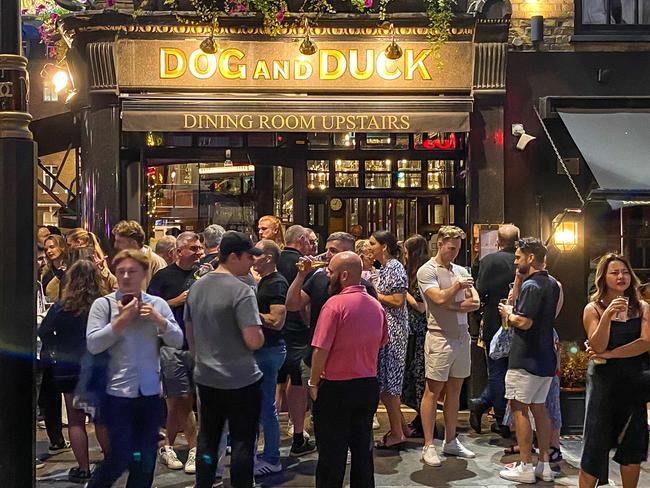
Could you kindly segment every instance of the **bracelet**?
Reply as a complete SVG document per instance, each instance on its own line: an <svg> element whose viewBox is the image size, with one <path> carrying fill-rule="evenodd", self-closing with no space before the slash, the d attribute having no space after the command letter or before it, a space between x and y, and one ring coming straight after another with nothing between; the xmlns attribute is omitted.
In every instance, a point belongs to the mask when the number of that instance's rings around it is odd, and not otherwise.
<svg viewBox="0 0 650 488"><path fill-rule="evenodd" d="M309 385L307 386L311 388L315 387L318 387L318 384L313 384L311 381L311 379L308 379L307 385Z"/></svg>

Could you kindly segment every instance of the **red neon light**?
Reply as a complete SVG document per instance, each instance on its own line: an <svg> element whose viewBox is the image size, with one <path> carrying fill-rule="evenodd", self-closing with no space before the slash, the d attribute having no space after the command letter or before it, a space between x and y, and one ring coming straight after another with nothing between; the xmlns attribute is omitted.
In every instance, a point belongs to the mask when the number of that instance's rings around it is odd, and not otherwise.
<svg viewBox="0 0 650 488"><path fill-rule="evenodd" d="M426 139L422 142L422 146L426 149L433 150L433 149L446 150L453 150L457 148L457 141L455 133L451 133L448 138L442 138Z"/></svg>
<svg viewBox="0 0 650 488"><path fill-rule="evenodd" d="M156 172L156 169L154 167L150 167L148 168L147 169L147 176L154 176Z"/></svg>
<svg viewBox="0 0 650 488"><path fill-rule="evenodd" d="M494 132L494 143L497 145L503 145L504 143L504 133L502 129L500 129Z"/></svg>

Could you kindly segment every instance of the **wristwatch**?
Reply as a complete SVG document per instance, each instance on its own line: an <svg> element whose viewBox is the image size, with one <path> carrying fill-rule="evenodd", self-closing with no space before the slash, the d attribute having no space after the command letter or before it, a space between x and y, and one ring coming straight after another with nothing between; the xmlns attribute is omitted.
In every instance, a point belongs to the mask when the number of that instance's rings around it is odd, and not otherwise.
<svg viewBox="0 0 650 488"><path fill-rule="evenodd" d="M318 387L318 384L313 384L311 381L311 379L308 379L307 385L309 385L307 386L311 388L315 387Z"/></svg>

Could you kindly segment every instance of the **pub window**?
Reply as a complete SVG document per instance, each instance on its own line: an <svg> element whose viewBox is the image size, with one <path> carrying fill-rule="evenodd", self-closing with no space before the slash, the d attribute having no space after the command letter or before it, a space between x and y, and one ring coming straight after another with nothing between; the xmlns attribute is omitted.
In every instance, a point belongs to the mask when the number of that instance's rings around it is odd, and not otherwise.
<svg viewBox="0 0 650 488"><path fill-rule="evenodd" d="M358 160L349 160L337 159L334 164L335 176L335 187L340 188L359 188L359 173L360 165Z"/></svg>
<svg viewBox="0 0 650 488"><path fill-rule="evenodd" d="M197 145L200 147L224 147L228 148L233 147L243 147L243 135L241 134L214 133L212 134L204 134L197 137Z"/></svg>
<svg viewBox="0 0 650 488"><path fill-rule="evenodd" d="M307 160L307 186L309 190L326 190L329 186L329 160Z"/></svg>
<svg viewBox="0 0 650 488"><path fill-rule="evenodd" d="M366 160L364 165L365 169L365 187L369 189L384 188L391 188L392 162L389 158L384 160Z"/></svg>
<svg viewBox="0 0 650 488"><path fill-rule="evenodd" d="M267 133L247 133L247 139L248 147L276 147L279 141L282 141L282 136L275 133L265 132Z"/></svg>
<svg viewBox="0 0 650 488"><path fill-rule="evenodd" d="M367 133L365 139L361 143L361 149L408 149L409 143L409 134L372 133Z"/></svg>
<svg viewBox="0 0 650 488"><path fill-rule="evenodd" d="M421 172L422 168L422 162L419 160L412 160L402 159L397 161L397 186L400 188L422 188L422 176Z"/></svg>
<svg viewBox="0 0 650 488"><path fill-rule="evenodd" d="M43 101L46 102L56 102L59 100L58 95L54 88L54 86L50 83L45 83L43 86Z"/></svg>
<svg viewBox="0 0 650 488"><path fill-rule="evenodd" d="M347 132L345 133L335 133L333 136L333 143L335 147L340 148L345 148L354 149L356 144L356 136L354 132Z"/></svg>
<svg viewBox="0 0 650 488"><path fill-rule="evenodd" d="M429 132L425 133L418 133L414 134L413 147L416 150L458 150L462 149L462 139L458 134L451 132Z"/></svg>
<svg viewBox="0 0 650 488"><path fill-rule="evenodd" d="M45 167L55 178L53 178L43 170L43 184L48 188L53 188L52 193L56 194L60 193L56 189L58 185L55 185L55 180L58 174L58 167L53 165L45 165ZM43 188L42 193L45 194L49 193Z"/></svg>
<svg viewBox="0 0 650 488"><path fill-rule="evenodd" d="M650 0L579 0L575 2L576 8L576 25L575 30L577 35L584 34L606 35L617 34L631 34L650 35Z"/></svg>
<svg viewBox="0 0 650 488"><path fill-rule="evenodd" d="M309 148L316 149L324 149L329 148L331 143L330 138L330 133L308 133L307 137Z"/></svg>
<svg viewBox="0 0 650 488"><path fill-rule="evenodd" d="M437 190L441 189L454 188L454 160L429 160L427 170L427 188L430 190Z"/></svg>

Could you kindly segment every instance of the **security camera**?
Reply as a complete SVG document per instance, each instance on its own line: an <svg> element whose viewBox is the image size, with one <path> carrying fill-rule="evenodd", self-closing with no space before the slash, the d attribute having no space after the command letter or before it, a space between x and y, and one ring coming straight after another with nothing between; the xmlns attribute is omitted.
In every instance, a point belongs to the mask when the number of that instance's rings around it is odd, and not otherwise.
<svg viewBox="0 0 650 488"><path fill-rule="evenodd" d="M530 142L536 139L536 137L525 133L523 133L520 137L516 145L516 148L521 151L523 151Z"/></svg>

